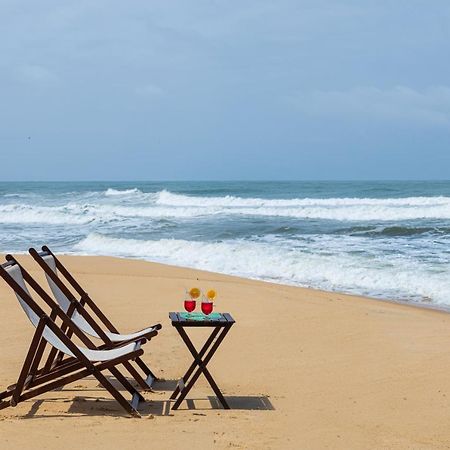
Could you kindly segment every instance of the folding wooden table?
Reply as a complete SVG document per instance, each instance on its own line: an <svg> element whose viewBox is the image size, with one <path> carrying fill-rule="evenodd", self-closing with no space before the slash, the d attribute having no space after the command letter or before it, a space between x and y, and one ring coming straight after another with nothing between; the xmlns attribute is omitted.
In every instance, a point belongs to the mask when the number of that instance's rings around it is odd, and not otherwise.
<svg viewBox="0 0 450 450"><path fill-rule="evenodd" d="M203 373L224 409L230 409L230 408L213 378L206 366L209 362L227 334L235 321L229 313L212 313L209 317L201 315L200 313L190 313L170 312L169 315L172 324L176 329L192 355L194 360L184 375L179 381L176 388L170 398L176 400L172 408L173 410L178 408L201 374ZM213 328L211 333L202 348L198 352L184 329L189 327L208 327Z"/></svg>

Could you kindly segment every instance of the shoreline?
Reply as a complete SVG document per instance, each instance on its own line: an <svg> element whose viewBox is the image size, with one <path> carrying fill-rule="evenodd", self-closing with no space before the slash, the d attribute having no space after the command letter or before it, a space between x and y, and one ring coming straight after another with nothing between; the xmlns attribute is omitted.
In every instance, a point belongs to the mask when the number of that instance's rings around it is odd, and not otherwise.
<svg viewBox="0 0 450 450"><path fill-rule="evenodd" d="M432 301L428 303L417 301L382 297L336 290L328 290L311 286L305 286L298 284L291 284L259 278L246 277L238 275L212 271L209 270L154 261L138 257L103 255L95 255L89 254L61 252L56 254L64 256L88 258L92 257L109 258L130 261L139 261L185 270L190 270L212 274L221 275L238 279L265 283L277 286L295 288L305 289L317 292L340 295L390 303L406 306L411 306L417 308L422 308L428 310L434 310L440 312L450 313L450 306L435 304ZM29 252L11 252L13 254L27 256ZM2 252L0 255L3 259L8 252Z"/></svg>
<svg viewBox="0 0 450 450"><path fill-rule="evenodd" d="M211 271L204 269L200 269L191 267L159 262L137 257L136 258L128 257L105 255L99 255L67 253L61 253L61 255L70 256L90 257L94 256L119 259L143 261L148 263L186 270L190 270L208 273L214 275L221 275L242 280L254 281L282 287L293 288L297 288L309 290L316 292L354 297L362 299L391 303L406 306L411 306L417 308L422 308L428 310L434 310L439 312L450 313L450 306L440 305L429 303L422 303L418 301L387 298L381 297L335 290L327 290L310 286L305 286L297 284L291 284L259 278L251 278L233 274Z"/></svg>
<svg viewBox="0 0 450 450"><path fill-rule="evenodd" d="M63 263L121 331L130 332L160 321L163 326L160 334L145 346L144 359L161 379L153 391L145 393L146 402L139 407L143 419L128 419L106 391L90 378L0 411L0 434L9 448L59 449L63 438L67 449L141 446L149 441L161 448L186 448L186 442L197 448L338 449L441 449L449 443L448 412L450 405L450 355L447 349L450 342L450 315L439 310L357 296L283 285L133 259L93 256L61 256ZM221 410L206 380L202 376L178 411L170 411L169 397L177 381L191 362L191 356L168 320L168 312L182 309L184 288L194 286L217 289L216 311L230 312L237 321L208 367L230 404L231 410ZM0 328L0 389L16 381L31 339L33 330L6 284L0 281L0 296L4 326ZM45 277L30 256L18 255L20 261L45 288ZM188 330L196 345L200 347L206 335L200 330ZM73 434L74 424L80 432Z"/></svg>

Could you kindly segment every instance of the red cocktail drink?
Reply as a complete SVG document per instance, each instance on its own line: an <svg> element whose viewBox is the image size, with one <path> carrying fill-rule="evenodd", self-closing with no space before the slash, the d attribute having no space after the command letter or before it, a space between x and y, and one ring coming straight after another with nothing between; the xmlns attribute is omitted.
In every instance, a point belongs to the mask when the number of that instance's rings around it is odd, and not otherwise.
<svg viewBox="0 0 450 450"><path fill-rule="evenodd" d="M212 312L213 308L213 303L211 302L202 302L201 307L202 312L206 315L208 315Z"/></svg>
<svg viewBox="0 0 450 450"><path fill-rule="evenodd" d="M194 300L185 300L184 303L184 307L187 312L190 313L195 310L196 305L196 301Z"/></svg>

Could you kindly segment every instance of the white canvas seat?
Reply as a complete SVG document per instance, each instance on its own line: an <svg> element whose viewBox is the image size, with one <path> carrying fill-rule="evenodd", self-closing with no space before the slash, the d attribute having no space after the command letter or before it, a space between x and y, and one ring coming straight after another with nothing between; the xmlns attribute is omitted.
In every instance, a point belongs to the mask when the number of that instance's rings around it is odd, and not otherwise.
<svg viewBox="0 0 450 450"><path fill-rule="evenodd" d="M77 346L78 348L88 360L93 362L104 361L108 361L124 355L140 348L140 342L134 342L124 346L108 350L95 350ZM44 327L43 334L44 339L51 345L65 354L74 357L74 355L60 339L55 334L55 333L46 326ZM16 265L6 268L6 270L9 274L26 293L31 296L25 282L20 267ZM40 320L38 316L20 296L16 291L15 294L19 302L25 313L34 327L37 327Z"/></svg>
<svg viewBox="0 0 450 450"><path fill-rule="evenodd" d="M156 330L156 327L148 327L136 332L128 334L123 334L111 332L104 328L103 330L105 334L111 342L118 343L137 339L146 335ZM66 314L70 305L70 301L62 291L50 277L47 273L45 273L47 281L55 299ZM76 323L79 328L89 335L96 338L101 338L98 334L86 320L86 319L75 310L72 315L72 320ZM52 271L57 275L58 275L56 264L54 257L50 254L43 257L42 258Z"/></svg>

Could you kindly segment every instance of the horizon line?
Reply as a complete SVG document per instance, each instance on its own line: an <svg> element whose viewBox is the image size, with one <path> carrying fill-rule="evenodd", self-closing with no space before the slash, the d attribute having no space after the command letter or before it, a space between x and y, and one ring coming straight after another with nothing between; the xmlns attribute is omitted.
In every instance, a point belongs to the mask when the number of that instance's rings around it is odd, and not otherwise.
<svg viewBox="0 0 450 450"><path fill-rule="evenodd" d="M360 179L354 178L356 179L225 179L211 180L205 179L201 180L183 179L156 179L150 180L116 179L101 179L79 180L0 180L0 183L181 183L185 182L194 183L230 183L249 182L258 183L271 182L278 183L301 182L450 182L450 179L431 179L419 178L415 179L411 178L399 179L381 179L377 178L369 179Z"/></svg>

